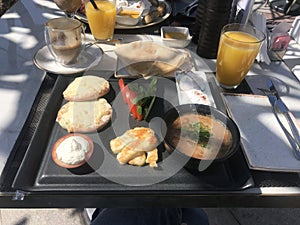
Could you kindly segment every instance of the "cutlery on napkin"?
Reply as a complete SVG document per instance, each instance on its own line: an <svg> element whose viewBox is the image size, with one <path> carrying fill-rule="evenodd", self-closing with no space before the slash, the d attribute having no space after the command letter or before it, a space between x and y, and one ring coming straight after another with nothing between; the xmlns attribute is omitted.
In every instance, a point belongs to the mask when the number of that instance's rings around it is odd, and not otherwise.
<svg viewBox="0 0 300 225"><path fill-rule="evenodd" d="M300 172L300 162L295 158L289 142L287 139L285 134L277 120L273 112L268 99L266 96L239 94L225 94L225 101L230 115L237 124L241 134L241 145L250 168L259 170L289 172Z"/></svg>
<svg viewBox="0 0 300 225"><path fill-rule="evenodd" d="M282 128L289 141L294 152L294 154L297 160L300 160L300 138L299 131L296 119L287 107L280 97L276 88L272 80L268 78L267 83L268 89L258 88L261 91L267 96L272 107L273 112L278 122ZM280 116L284 116L285 121L284 123ZM286 122L288 126L284 126Z"/></svg>

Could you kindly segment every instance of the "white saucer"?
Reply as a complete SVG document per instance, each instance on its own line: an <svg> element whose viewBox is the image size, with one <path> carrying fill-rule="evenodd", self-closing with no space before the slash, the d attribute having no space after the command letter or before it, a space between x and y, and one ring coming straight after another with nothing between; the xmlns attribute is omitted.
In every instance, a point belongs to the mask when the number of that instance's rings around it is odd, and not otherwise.
<svg viewBox="0 0 300 225"><path fill-rule="evenodd" d="M95 66L100 62L103 55L103 50L99 47L97 45L93 45L89 47L84 49L78 57L77 61L78 62L70 66L65 66L55 61L47 46L45 46L38 50L36 54L34 56L34 62L37 67L48 72L50 72L56 74L60 74L69 75L79 73L84 71L91 67Z"/></svg>

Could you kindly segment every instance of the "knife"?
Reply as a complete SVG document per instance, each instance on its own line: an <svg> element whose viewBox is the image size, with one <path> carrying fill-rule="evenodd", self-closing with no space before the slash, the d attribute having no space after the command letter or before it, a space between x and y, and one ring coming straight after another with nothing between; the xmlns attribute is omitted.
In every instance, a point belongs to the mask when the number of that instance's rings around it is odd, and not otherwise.
<svg viewBox="0 0 300 225"><path fill-rule="evenodd" d="M279 117L279 116L276 110L278 101L276 101L274 107L274 114L280 125L287 137L294 151L295 158L298 160L300 160L300 147L299 143L290 133L286 128ZM288 122L290 126L291 128L291 124ZM283 115L285 116L284 113Z"/></svg>
<svg viewBox="0 0 300 225"><path fill-rule="evenodd" d="M274 92L275 95L277 99L275 103L275 104L285 117L288 122L292 132L292 135L299 146L300 146L300 136L299 131L300 129L298 125L297 126L297 121L293 114L292 114L288 108L282 100L279 95L272 80L268 79L267 82L267 84L271 91Z"/></svg>
<svg viewBox="0 0 300 225"><path fill-rule="evenodd" d="M287 137L289 141L294 152L295 158L300 161L300 152L299 131L292 118L296 120L287 107L281 99L273 83L274 82L267 80L267 84L270 89L265 89L259 88L257 89L261 91L268 97L270 104L271 102L273 112L280 125ZM279 111L284 115L287 120L292 132L292 136L290 133L286 128L280 119L278 114L278 110Z"/></svg>

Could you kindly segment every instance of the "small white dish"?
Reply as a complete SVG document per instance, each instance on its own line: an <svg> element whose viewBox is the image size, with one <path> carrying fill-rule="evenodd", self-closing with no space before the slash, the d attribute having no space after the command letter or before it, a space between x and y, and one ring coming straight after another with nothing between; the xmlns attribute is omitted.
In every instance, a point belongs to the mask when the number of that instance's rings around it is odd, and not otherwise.
<svg viewBox="0 0 300 225"><path fill-rule="evenodd" d="M176 89L177 89L179 104L201 104L208 105L214 107L216 107L207 78L205 73L201 71L186 71L182 72L175 72Z"/></svg>
<svg viewBox="0 0 300 225"><path fill-rule="evenodd" d="M142 9L135 8L121 7L117 15L116 16L116 22L121 25L132 26L133 26L137 25L141 18L143 11Z"/></svg>
<svg viewBox="0 0 300 225"><path fill-rule="evenodd" d="M164 45L171 47L178 48L184 48L188 46L192 38L189 33L189 29L185 27L176 27L168 26L165 26L161 27L161 39Z"/></svg>
<svg viewBox="0 0 300 225"><path fill-rule="evenodd" d="M38 50L37 52L34 56L34 62L36 66L42 70L56 74L69 75L70 75L78 73L83 72L89 68L95 66L100 62L103 55L103 50L99 47L96 45L92 45L82 50L82 51L78 57L77 61L75 64L68 66L64 66L63 64L56 62L54 58L50 52L47 46L45 46Z"/></svg>

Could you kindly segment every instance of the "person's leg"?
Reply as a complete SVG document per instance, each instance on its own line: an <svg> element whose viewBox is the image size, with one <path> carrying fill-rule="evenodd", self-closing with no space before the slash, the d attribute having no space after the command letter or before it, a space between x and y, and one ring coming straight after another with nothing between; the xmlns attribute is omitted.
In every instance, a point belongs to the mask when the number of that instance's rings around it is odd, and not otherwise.
<svg viewBox="0 0 300 225"><path fill-rule="evenodd" d="M181 219L181 209L174 209L152 208L131 208L127 209L119 208L115 208L113 209L105 209L99 210L97 215L94 215L97 217L92 220L91 225L137 225L135 224L144 225L180 225Z"/></svg>
<svg viewBox="0 0 300 225"><path fill-rule="evenodd" d="M188 225L209 225L209 223L207 215L204 211L203 209L199 208L182 208L182 223L184 223Z"/></svg>

